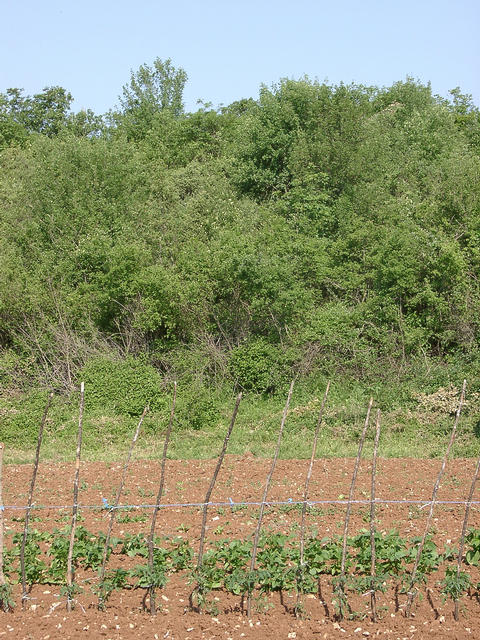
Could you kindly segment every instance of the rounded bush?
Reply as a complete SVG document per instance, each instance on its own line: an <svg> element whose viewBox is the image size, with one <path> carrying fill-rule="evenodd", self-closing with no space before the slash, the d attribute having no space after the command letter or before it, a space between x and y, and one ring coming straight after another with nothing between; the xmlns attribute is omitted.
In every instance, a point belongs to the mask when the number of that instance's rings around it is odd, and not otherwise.
<svg viewBox="0 0 480 640"><path fill-rule="evenodd" d="M100 409L112 411L118 414L134 416L141 414L147 403L153 411L162 408L165 402L162 390L162 379L158 372L152 366L130 357L123 360L115 360L104 358L96 358L89 361L80 372L79 378L85 382L86 398L86 405L91 409Z"/></svg>
<svg viewBox="0 0 480 640"><path fill-rule="evenodd" d="M242 389L259 393L274 391L278 384L281 372L280 353L279 349L262 338L258 338L240 345L232 350L229 363L230 371L236 382Z"/></svg>

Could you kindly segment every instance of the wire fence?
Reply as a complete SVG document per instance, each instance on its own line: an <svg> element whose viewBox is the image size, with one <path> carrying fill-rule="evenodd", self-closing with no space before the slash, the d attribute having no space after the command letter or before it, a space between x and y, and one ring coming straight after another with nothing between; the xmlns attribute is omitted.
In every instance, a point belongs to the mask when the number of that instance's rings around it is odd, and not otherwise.
<svg viewBox="0 0 480 640"><path fill-rule="evenodd" d="M330 505L347 506L348 504L369 505L373 502L376 505L388 504L403 505L420 505L424 508L432 504L439 505L465 506L469 505L473 507L480 505L480 500L471 501L465 500L438 500L434 501L422 499L388 499L376 498L375 500L365 499L328 499L303 501L290 499L285 500L255 501L234 501L202 502L168 503L152 504L154 503L109 505L106 501L101 504L83 504L79 503L75 505L79 510L93 510L116 511L138 509L171 509L192 508L217 507L221 508L228 507L232 509L243 507L251 507L302 506L306 503L306 508L313 508L318 505ZM63 510L72 508L72 503L60 505L53 504L49 505L0 505L0 510L5 511L46 510Z"/></svg>

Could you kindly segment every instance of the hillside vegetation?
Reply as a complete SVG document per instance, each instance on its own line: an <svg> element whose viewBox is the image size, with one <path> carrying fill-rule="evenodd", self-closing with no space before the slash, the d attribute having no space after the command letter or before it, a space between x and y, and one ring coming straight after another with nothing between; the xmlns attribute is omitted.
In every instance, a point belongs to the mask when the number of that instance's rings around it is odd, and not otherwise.
<svg viewBox="0 0 480 640"><path fill-rule="evenodd" d="M371 393L386 411L392 439L405 437L405 445L390 452L404 455L421 432L429 442L444 442L450 411L419 419L418 393L427 396L444 387L447 395L467 377L470 395L480 389L480 111L456 88L448 101L432 94L431 88L409 78L390 87L324 84L304 78L261 87L258 99L247 99L216 109L205 103L194 113L184 113L182 98L187 73L160 59L133 72L114 109L105 115L71 111L72 96L62 87L49 87L33 97L13 88L0 95L0 373L3 440L20 450L32 446L47 389L54 388L58 394L51 429L55 439L74 432L78 382L86 380L88 417L102 431L105 443L121 441L147 400L152 408L147 430L154 440L168 416L172 380L179 382L177 431L210 433L213 442L230 409L234 390L247 392L239 448L259 448L272 441L290 378L297 376L297 430L292 430L290 454L308 455L299 433L312 427L326 380L334 381L329 429L337 430L344 444L353 439ZM476 400L471 400L461 453L478 452ZM190 455L202 454L192 443ZM438 455L435 443L426 454Z"/></svg>

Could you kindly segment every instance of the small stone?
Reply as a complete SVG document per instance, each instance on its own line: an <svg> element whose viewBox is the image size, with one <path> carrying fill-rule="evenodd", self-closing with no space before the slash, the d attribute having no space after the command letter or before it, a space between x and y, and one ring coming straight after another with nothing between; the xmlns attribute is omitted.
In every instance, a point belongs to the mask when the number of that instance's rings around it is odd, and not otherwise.
<svg viewBox="0 0 480 640"><path fill-rule="evenodd" d="M164 594L161 595L161 596L164 601L169 601L169 598Z"/></svg>
<svg viewBox="0 0 480 640"><path fill-rule="evenodd" d="M444 617L443 615L439 617L439 623L443 623L445 620L445 615Z"/></svg>
<svg viewBox="0 0 480 640"><path fill-rule="evenodd" d="M354 633L358 633L362 631L362 628L360 627L356 627L358 628L354 629Z"/></svg>

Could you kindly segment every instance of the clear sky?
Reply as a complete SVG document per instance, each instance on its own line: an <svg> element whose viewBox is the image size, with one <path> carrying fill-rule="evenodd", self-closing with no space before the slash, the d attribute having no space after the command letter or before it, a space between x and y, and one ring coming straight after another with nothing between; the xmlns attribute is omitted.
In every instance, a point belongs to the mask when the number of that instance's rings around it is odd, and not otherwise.
<svg viewBox="0 0 480 640"><path fill-rule="evenodd" d="M298 78L305 74L320 81L388 85L409 75L423 82L431 81L433 92L447 97L449 89L460 86L463 92L472 94L476 104L480 106L480 0L336 0L255 0L18 0L0 0L1 39L0 93L11 87L24 88L27 94L39 92L46 86L62 85L76 98L72 109L90 108L101 114L114 107L124 84L128 82L131 72L144 63L151 64L156 57L171 58L174 65L183 67L190 77L184 95L187 110L195 110L197 98L218 106L245 97L257 97L261 83L269 85L284 77Z"/></svg>

